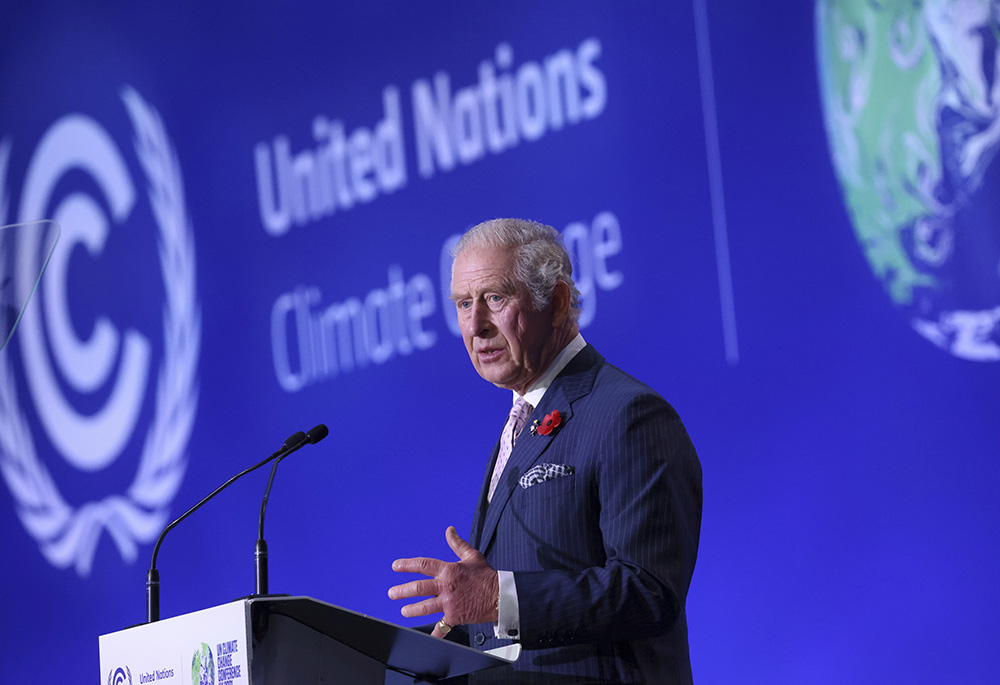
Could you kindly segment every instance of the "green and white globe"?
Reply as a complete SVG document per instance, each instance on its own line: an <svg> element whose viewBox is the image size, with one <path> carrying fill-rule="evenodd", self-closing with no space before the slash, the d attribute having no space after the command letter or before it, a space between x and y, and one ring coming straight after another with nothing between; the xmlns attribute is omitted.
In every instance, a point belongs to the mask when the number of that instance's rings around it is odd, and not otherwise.
<svg viewBox="0 0 1000 685"><path fill-rule="evenodd" d="M817 56L824 112L832 159L857 238L873 271L896 306L909 318L914 329L933 343L959 357L979 361L1000 361L1000 168L992 162L1000 144L1000 0L816 0Z"/></svg>
<svg viewBox="0 0 1000 685"><path fill-rule="evenodd" d="M191 678L192 685L215 685L215 671L214 658L210 646L203 642L198 650L194 652L192 659Z"/></svg>

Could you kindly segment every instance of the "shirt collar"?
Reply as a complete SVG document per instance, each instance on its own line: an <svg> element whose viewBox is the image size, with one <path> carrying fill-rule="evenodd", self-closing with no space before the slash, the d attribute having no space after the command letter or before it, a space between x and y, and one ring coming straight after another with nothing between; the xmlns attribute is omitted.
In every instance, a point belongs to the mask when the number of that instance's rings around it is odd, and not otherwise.
<svg viewBox="0 0 1000 685"><path fill-rule="evenodd" d="M588 345L579 332L575 337L558 355L542 375L522 397L533 407L537 407L551 383L576 355ZM519 396L515 390L512 399L512 404Z"/></svg>

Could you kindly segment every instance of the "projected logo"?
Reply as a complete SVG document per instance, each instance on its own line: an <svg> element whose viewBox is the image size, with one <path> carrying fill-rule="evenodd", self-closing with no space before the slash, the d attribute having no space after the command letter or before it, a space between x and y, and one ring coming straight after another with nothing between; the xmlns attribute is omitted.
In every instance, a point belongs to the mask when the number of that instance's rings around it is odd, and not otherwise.
<svg viewBox="0 0 1000 685"><path fill-rule="evenodd" d="M195 685L215 685L215 666L212 651L208 644L202 642L200 649L194 652L192 659L191 676L191 682Z"/></svg>
<svg viewBox="0 0 1000 685"><path fill-rule="evenodd" d="M816 14L817 46L824 112L832 156L855 231L871 267L896 306L906 314L917 332L957 357L982 361L1000 361L1000 204L996 200L1000 186L1000 169L992 162L1000 143L1000 52L998 48L1000 2L936 0L922 2L850 0L818 0Z"/></svg>
<svg viewBox="0 0 1000 685"><path fill-rule="evenodd" d="M17 343L0 353L0 466L22 522L50 563L61 569L72 565L81 576L89 575L100 536L106 531L126 562L136 559L138 544L153 541L161 528L185 472L185 449L192 430L197 404L196 371L200 346L200 314L195 285L195 255L177 157L158 112L131 87L121 91L121 104L132 128L116 132L133 144L119 146L109 130L88 115L66 114L47 129L30 153L20 195L18 221L54 218L63 232L30 309L21 322ZM12 277L21 296L27 296L42 252L32 234L24 234L17 245ZM0 225L7 223L10 202L8 172L15 140L0 138ZM94 500L94 492L120 490ZM24 374L11 359L19 354ZM76 502L65 494L75 486Z"/></svg>

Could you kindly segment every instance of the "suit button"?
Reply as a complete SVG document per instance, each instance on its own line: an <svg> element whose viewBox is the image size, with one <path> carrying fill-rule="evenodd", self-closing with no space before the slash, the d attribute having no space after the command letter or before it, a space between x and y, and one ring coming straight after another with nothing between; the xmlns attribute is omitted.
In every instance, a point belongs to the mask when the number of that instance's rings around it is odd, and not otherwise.
<svg viewBox="0 0 1000 685"><path fill-rule="evenodd" d="M481 632L476 634L474 640L477 645L482 645L486 642L486 637L484 633Z"/></svg>

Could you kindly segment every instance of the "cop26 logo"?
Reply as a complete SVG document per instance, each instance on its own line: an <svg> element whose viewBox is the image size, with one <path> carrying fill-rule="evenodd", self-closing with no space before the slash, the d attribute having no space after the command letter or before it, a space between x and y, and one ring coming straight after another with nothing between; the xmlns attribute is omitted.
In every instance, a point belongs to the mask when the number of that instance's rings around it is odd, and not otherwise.
<svg viewBox="0 0 1000 685"><path fill-rule="evenodd" d="M17 342L0 353L0 470L13 496L18 516L49 562L59 568L73 566L81 576L89 575L100 536L106 531L126 561L135 560L139 544L153 541L167 520L169 506L180 485L186 466L185 452L195 418L201 318L197 297L195 252L177 156L158 112L131 87L124 87L120 98L132 127L132 145L119 146L99 121L82 114L67 114L48 127L29 156L18 205L18 222L55 219L63 231L29 311L22 320ZM86 302L89 322L73 316L88 285L75 279L81 253L100 261L117 229L138 232L152 244L147 272L163 279L162 330L162 349L154 333L115 323L115 304L142 292L101 293L104 299ZM76 472L93 484L124 454L139 452L136 471L125 489L84 503L67 498L54 473ZM10 222L9 164L16 142L10 136L0 138L0 226ZM26 234L19 238L13 262L20 271L40 268L41 247ZM18 355L23 367L21 392L14 373L13 356ZM17 280L21 298L31 287L28 278ZM99 265L110 274L117 266L113 261ZM136 212L142 202L149 203L147 212Z"/></svg>

